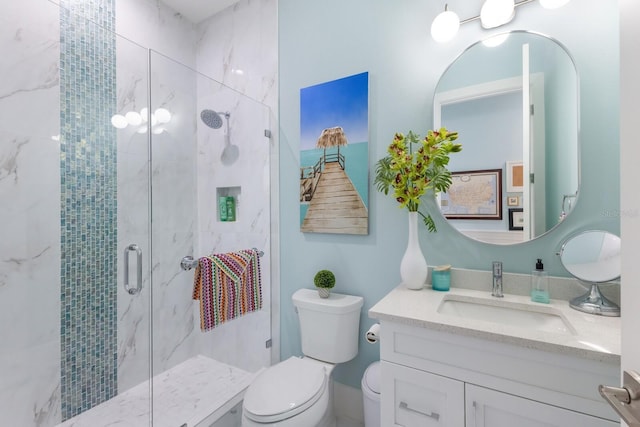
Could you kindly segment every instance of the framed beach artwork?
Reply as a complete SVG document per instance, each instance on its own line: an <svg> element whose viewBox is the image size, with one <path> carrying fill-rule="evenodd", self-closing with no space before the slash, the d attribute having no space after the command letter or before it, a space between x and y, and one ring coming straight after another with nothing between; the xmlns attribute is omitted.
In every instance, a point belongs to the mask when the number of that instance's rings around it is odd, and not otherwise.
<svg viewBox="0 0 640 427"><path fill-rule="evenodd" d="M359 74L300 89L300 226L302 232L368 235L368 149L369 145L368 108L368 72Z"/></svg>

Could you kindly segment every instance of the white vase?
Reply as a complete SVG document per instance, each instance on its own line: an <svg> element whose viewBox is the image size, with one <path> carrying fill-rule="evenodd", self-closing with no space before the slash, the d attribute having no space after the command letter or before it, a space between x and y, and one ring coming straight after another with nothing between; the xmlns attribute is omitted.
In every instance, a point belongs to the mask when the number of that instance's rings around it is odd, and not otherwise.
<svg viewBox="0 0 640 427"><path fill-rule="evenodd" d="M418 235L418 212L409 212L409 228L407 248L403 256L400 266L400 271L402 282L407 288L417 290L422 289L425 283L427 277L428 269L426 261L419 244Z"/></svg>

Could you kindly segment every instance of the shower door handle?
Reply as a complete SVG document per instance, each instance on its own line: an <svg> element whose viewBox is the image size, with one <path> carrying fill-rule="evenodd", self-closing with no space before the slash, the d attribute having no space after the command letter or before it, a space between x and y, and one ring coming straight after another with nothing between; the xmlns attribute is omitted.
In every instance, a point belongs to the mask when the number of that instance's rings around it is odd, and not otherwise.
<svg viewBox="0 0 640 427"><path fill-rule="evenodd" d="M138 245L134 244L130 244L125 248L124 253L124 287L125 291L131 295L137 295L141 291L142 287L142 252ZM135 288L129 286L129 254L132 250L136 252L137 269L137 282Z"/></svg>

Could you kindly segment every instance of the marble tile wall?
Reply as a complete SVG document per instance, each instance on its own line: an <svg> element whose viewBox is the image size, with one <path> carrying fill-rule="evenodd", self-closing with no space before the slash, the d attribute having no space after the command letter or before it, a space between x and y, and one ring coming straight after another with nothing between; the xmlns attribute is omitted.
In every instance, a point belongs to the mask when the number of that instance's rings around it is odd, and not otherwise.
<svg viewBox="0 0 640 427"><path fill-rule="evenodd" d="M37 425L52 425L60 416L60 165L58 136L60 132L59 63L60 54L59 11L55 5L42 0L26 0L19 2L4 2L0 8L0 50L2 57L0 64L0 190L0 326L0 425L30 426Z"/></svg>
<svg viewBox="0 0 640 427"><path fill-rule="evenodd" d="M277 71L278 61L277 49L278 43L277 0L264 0L258 1L240 0L236 5L225 10L197 25L197 69L202 73L266 105L275 113L277 109L278 92L277 87L278 75Z"/></svg>

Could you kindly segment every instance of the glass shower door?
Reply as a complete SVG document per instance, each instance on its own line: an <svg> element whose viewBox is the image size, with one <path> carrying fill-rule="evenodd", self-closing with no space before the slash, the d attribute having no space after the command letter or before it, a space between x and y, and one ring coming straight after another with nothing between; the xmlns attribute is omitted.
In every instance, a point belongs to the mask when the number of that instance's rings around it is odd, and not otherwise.
<svg viewBox="0 0 640 427"><path fill-rule="evenodd" d="M217 382L218 392L199 397L205 389L194 386L208 374L204 371L195 376L188 376L203 365L206 371L214 370L219 363L244 372L252 373L271 364L270 205L270 139L264 133L269 129L270 111L266 106L152 50L150 58L152 179L151 184L153 315L153 380L154 420L173 416L178 424L210 426L224 408L213 403L226 401L220 394L229 394L231 403L238 400L232 381L227 388L222 379L209 381L210 386ZM261 308L230 319L208 331L201 330L200 302L193 299L194 270L183 271L180 261L186 256L197 258L215 253L240 251L254 248L261 252L260 267ZM176 371L181 373L180 390L190 389L189 393L177 393L179 397L169 391L175 386L169 379ZM195 413L206 415L194 420ZM219 200L225 200L223 213ZM229 212L228 199L234 201Z"/></svg>
<svg viewBox="0 0 640 427"><path fill-rule="evenodd" d="M112 126L116 128L118 160L117 164L118 180L117 200L118 204L117 227L118 235L117 332L117 373L118 395L115 399L123 409L120 418L129 425L152 426L152 412L151 376L152 372L151 307L152 292L151 269L150 175L151 170L149 126L147 122L149 97L148 82L149 57L148 50L118 36L116 56L117 72L117 94Z"/></svg>

